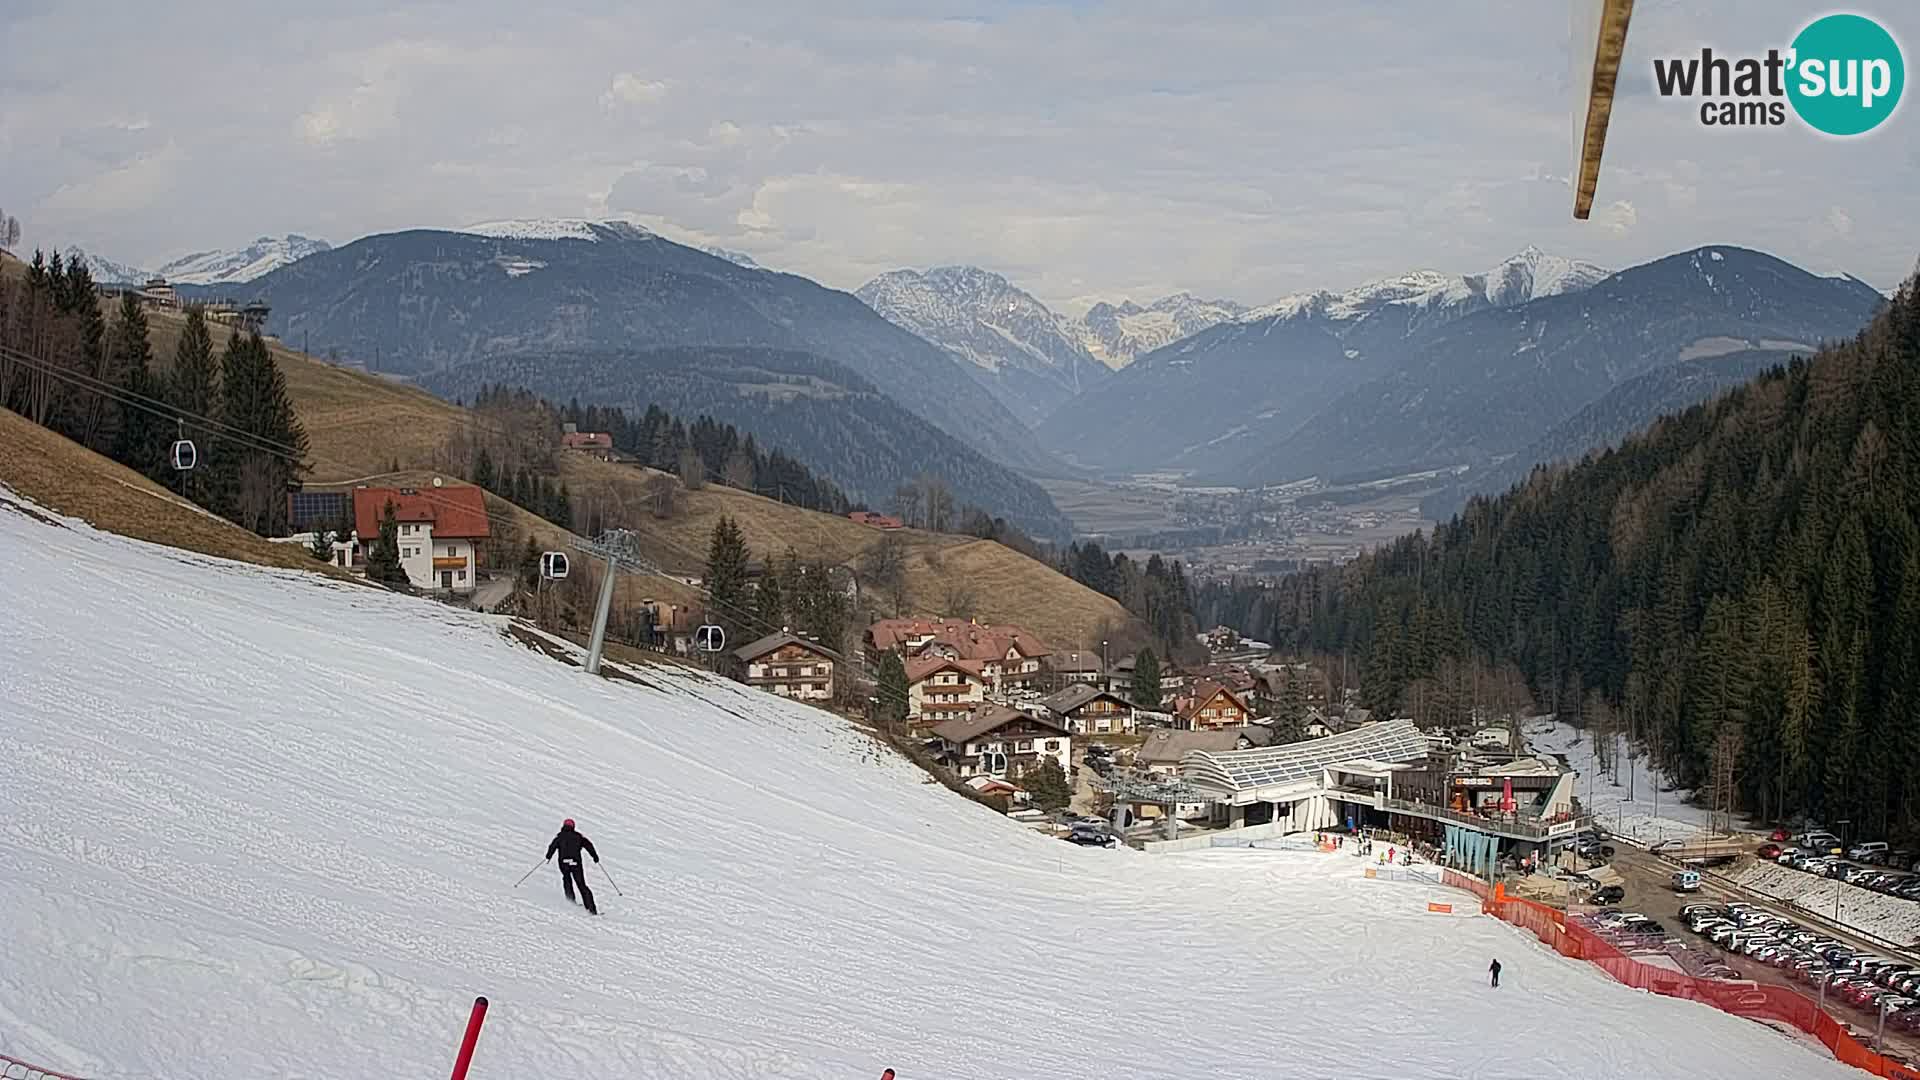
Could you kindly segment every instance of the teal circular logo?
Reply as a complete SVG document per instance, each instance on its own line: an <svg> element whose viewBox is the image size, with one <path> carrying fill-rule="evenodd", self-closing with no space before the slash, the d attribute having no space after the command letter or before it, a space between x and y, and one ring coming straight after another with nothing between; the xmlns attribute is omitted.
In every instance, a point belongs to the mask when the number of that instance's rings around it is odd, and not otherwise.
<svg viewBox="0 0 1920 1080"><path fill-rule="evenodd" d="M1894 112L1904 88L1904 64L1898 44L1890 34L1874 20L1856 14L1833 14L1817 19L1801 30L1792 42L1792 67L1786 93L1796 113L1811 127L1834 137L1859 135L1874 129Z"/></svg>

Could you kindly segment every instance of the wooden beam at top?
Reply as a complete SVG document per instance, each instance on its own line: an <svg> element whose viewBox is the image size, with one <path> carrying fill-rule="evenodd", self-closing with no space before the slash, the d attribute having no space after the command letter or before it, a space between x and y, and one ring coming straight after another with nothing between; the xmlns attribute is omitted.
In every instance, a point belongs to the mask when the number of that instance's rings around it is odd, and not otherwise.
<svg viewBox="0 0 1920 1080"><path fill-rule="evenodd" d="M1588 220L1595 193L1602 154L1610 118L1616 84L1634 0L1603 0L1604 8L1598 33L1587 107L1578 175L1576 180L1574 218Z"/></svg>

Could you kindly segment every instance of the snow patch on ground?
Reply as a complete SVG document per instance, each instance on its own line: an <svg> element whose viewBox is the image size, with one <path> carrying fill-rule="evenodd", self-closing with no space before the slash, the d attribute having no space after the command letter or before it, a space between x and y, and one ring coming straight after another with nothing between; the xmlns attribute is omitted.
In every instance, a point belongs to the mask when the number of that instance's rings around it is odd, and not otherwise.
<svg viewBox="0 0 1920 1080"><path fill-rule="evenodd" d="M1920 943L1920 903L1765 861L1755 861L1734 876L1739 883L1773 899L1804 908L1818 916L1837 921L1873 935L1905 946Z"/></svg>
<svg viewBox="0 0 1920 1080"><path fill-rule="evenodd" d="M1605 829L1647 843L1704 835L1708 828L1709 810L1692 803L1693 792L1672 787L1656 773L1644 753L1627 760L1624 735L1619 741L1621 760L1618 783L1600 774L1594 763L1594 743L1587 733L1568 724L1551 720L1529 721L1524 731L1532 752L1560 756L1580 775L1575 794ZM1735 828L1745 827L1746 822L1736 817ZM1655 788L1659 788L1656 807Z"/></svg>
<svg viewBox="0 0 1920 1080"><path fill-rule="evenodd" d="M593 222L583 219L554 219L513 219L479 223L459 230L466 233L504 239L541 240L575 239L596 242L600 239Z"/></svg>
<svg viewBox="0 0 1920 1080"><path fill-rule="evenodd" d="M1427 901L1453 895L1424 882L1364 880L1358 860L1318 853L1234 850L1165 857L1082 848L1045 838L952 794L833 715L674 667L640 670L650 685L595 678L512 640L506 619L169 549L0 513L0 570L9 612L0 630L0 1033L6 1052L86 1076L428 1076L446 1070L474 994L494 1003L475 1058L475 1076L658 1076L697 1080L873 1076L889 1065L906 1078L1331 1076L1409 1080L1470 1076L1732 1080L1757 1074L1840 1080L1857 1074L1758 1025L1694 1004L1635 992L1489 918L1430 916ZM538 861L560 818L574 816L606 861L588 872L605 914L593 920L560 897L555 869ZM1485 968L1496 955L1506 969L1500 991L1487 990ZM1192 1007L1166 1012L1166 987L1185 987Z"/></svg>

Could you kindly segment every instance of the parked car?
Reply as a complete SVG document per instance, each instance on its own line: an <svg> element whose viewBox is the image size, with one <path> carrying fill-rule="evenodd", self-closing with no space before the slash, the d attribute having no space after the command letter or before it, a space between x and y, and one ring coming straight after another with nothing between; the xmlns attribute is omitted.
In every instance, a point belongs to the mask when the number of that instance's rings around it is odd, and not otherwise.
<svg viewBox="0 0 1920 1080"><path fill-rule="evenodd" d="M1757 849L1756 857L1769 860L1777 860L1782 853L1782 849L1778 844L1768 843Z"/></svg>
<svg viewBox="0 0 1920 1080"><path fill-rule="evenodd" d="M1890 845L1883 841L1865 841L1855 845L1847 851L1847 857L1854 860L1868 863L1876 862L1890 850Z"/></svg>
<svg viewBox="0 0 1920 1080"><path fill-rule="evenodd" d="M1837 855L1842 853L1843 849L1839 837L1829 832L1821 830L1814 830L1807 833L1801 838L1801 842L1810 849L1823 853Z"/></svg>
<svg viewBox="0 0 1920 1080"><path fill-rule="evenodd" d="M1616 884L1611 884L1596 889L1589 898L1589 903L1596 905L1604 905L1618 903L1625 899L1625 890L1623 886Z"/></svg>
<svg viewBox="0 0 1920 1080"><path fill-rule="evenodd" d="M1783 827L1779 827L1772 830L1769 836L1770 841L1782 843L1789 841L1791 838L1791 834L1789 830Z"/></svg>

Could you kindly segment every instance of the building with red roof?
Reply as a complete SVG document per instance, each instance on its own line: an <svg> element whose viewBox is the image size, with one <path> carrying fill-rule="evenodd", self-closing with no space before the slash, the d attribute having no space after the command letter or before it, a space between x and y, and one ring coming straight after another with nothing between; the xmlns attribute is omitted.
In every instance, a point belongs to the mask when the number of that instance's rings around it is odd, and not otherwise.
<svg viewBox="0 0 1920 1080"><path fill-rule="evenodd" d="M988 684L981 661L951 659L939 656L909 658L905 663L908 691L908 719L919 726L934 726L966 715L985 701Z"/></svg>
<svg viewBox="0 0 1920 1080"><path fill-rule="evenodd" d="M415 588L469 594L477 585L478 547L490 537L490 526L482 489L468 484L427 488L356 487L352 493L355 535L349 547L353 567L364 568L367 553L378 539L381 522L390 504L398 527L396 539L400 563Z"/></svg>
<svg viewBox="0 0 1920 1080"><path fill-rule="evenodd" d="M1033 688L1040 678L1043 662L1052 652L1035 634L1015 625L992 625L962 620L888 619L872 624L867 633L867 646L872 653L897 651L905 658L937 658L978 662L989 687L996 693Z"/></svg>

